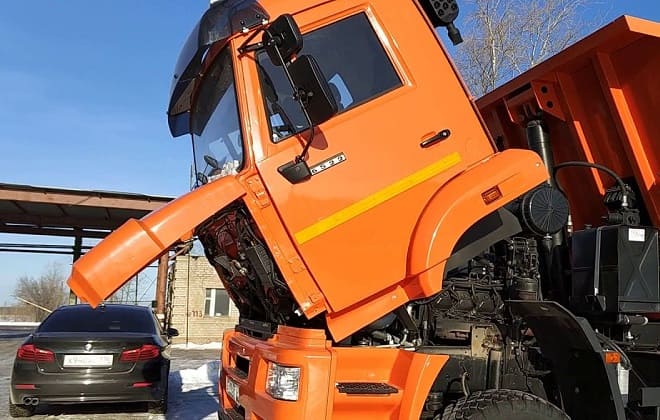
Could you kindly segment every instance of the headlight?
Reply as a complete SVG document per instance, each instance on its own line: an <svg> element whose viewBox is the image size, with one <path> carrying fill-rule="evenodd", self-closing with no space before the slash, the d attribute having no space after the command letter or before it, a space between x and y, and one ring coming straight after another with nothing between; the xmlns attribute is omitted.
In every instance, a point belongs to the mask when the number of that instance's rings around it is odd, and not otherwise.
<svg viewBox="0 0 660 420"><path fill-rule="evenodd" d="M281 366L271 362L268 366L266 385L266 392L274 398L282 400L294 401L298 400L300 373L300 367L291 367Z"/></svg>

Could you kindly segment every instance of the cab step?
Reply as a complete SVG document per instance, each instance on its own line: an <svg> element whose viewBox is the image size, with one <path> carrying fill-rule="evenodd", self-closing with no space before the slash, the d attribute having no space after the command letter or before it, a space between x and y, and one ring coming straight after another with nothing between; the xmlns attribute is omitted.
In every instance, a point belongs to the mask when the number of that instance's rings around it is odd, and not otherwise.
<svg viewBox="0 0 660 420"><path fill-rule="evenodd" d="M386 383L368 382L341 382L336 384L337 389L341 393L352 395L384 395L395 394L399 392L397 388Z"/></svg>

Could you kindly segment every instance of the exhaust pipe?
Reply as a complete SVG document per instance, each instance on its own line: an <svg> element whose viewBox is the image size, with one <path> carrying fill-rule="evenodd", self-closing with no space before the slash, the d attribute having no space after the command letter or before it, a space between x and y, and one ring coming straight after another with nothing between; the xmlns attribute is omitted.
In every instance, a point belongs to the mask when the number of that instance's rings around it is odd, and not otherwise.
<svg viewBox="0 0 660 420"><path fill-rule="evenodd" d="M23 404L26 405L33 405L35 406L39 404L39 398L35 397L24 397L23 400Z"/></svg>

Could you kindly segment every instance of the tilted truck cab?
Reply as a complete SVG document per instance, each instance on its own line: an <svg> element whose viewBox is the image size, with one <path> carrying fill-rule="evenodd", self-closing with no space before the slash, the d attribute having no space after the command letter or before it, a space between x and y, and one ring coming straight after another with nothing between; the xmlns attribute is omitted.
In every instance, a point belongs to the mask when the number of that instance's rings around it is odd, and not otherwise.
<svg viewBox="0 0 660 420"><path fill-rule="evenodd" d="M75 263L69 283L78 296L95 305L116 291L127 279L191 232L199 239L242 317L235 330L225 332L220 383L220 417L257 419L368 418L408 419L465 418L480 414L495 418L565 418L563 410L574 418L623 418L626 401L623 378L632 368L623 350L630 328L600 316L599 332L565 305L589 298L580 288L565 298L557 292L557 264L566 262L570 242L565 226L573 209L550 173L543 132L517 148L497 148L434 30L434 25L448 26L452 41L461 41L452 21L458 10L455 2L313 0L227 1L215 1L188 38L176 66L168 115L173 136L191 135L198 184L193 191L139 221L130 221ZM615 229L640 231L657 242L657 229L617 224ZM646 314L619 308L611 316L648 321ZM654 384L634 385L646 393L645 405L653 407ZM586 250L582 280L599 263ZM613 199L612 213L623 214L631 207ZM657 268L657 246L644 263ZM658 284L657 276L641 280L644 285ZM495 415L504 403L514 412ZM635 404L627 404L643 414L650 410ZM649 294L650 303L660 304L660 296ZM579 247L595 249L587 238ZM625 197L633 196L621 182Z"/></svg>

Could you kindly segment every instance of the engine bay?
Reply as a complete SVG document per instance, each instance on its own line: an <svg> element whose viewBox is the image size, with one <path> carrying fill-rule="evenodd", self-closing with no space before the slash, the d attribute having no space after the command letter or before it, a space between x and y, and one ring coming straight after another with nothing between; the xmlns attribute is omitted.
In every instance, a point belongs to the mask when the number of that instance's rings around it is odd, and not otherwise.
<svg viewBox="0 0 660 420"><path fill-rule="evenodd" d="M247 209L240 203L224 209L198 228L197 234L203 246L207 259L217 272L230 297L240 312L241 318L253 321L272 323L273 328L277 325L306 326L310 322L303 316L299 315L298 307L274 260L260 231Z"/></svg>

